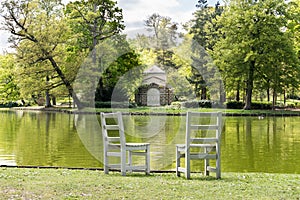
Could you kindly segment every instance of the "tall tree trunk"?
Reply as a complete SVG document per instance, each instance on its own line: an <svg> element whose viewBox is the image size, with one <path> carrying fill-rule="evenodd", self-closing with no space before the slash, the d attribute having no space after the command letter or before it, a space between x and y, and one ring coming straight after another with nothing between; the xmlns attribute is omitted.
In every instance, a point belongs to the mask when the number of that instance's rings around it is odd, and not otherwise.
<svg viewBox="0 0 300 200"><path fill-rule="evenodd" d="M53 67L61 79L68 90L69 94L73 99L75 103L76 104L78 109L80 109L84 108L84 107L74 91L74 90L71 84L66 78L61 70L52 56L49 56L48 60L50 61Z"/></svg>
<svg viewBox="0 0 300 200"><path fill-rule="evenodd" d="M275 109L277 98L277 92L275 88L273 90L273 95L272 106L272 110L276 110Z"/></svg>
<svg viewBox="0 0 300 200"><path fill-rule="evenodd" d="M251 109L252 97L253 86L254 78L254 70L255 62L253 61L251 61L250 64L248 76L246 92L246 101L245 103L244 110L249 110Z"/></svg>
<svg viewBox="0 0 300 200"><path fill-rule="evenodd" d="M56 104L56 96L52 95L51 94L52 104L53 105L55 106Z"/></svg>
<svg viewBox="0 0 300 200"><path fill-rule="evenodd" d="M284 108L286 105L286 90L283 90L284 104Z"/></svg>
<svg viewBox="0 0 300 200"><path fill-rule="evenodd" d="M52 106L51 104L51 100L48 88L45 93L46 98L46 102L45 107L48 108Z"/></svg>
<svg viewBox="0 0 300 200"><path fill-rule="evenodd" d="M207 89L204 85L201 90L201 98L202 100L206 100L207 98Z"/></svg>
<svg viewBox="0 0 300 200"><path fill-rule="evenodd" d="M240 81L238 81L237 86L236 97L236 101L238 101L239 103L240 99Z"/></svg>
<svg viewBox="0 0 300 200"><path fill-rule="evenodd" d="M51 107L51 100L49 92L49 89L46 89L45 95L46 97L46 103L45 107L48 107L46 108ZM47 86L50 80L49 76L46 76L46 82Z"/></svg>
<svg viewBox="0 0 300 200"><path fill-rule="evenodd" d="M220 105L221 105L225 104L223 103L226 102L226 98L225 85L224 86L222 80L220 80L219 83L220 98Z"/></svg>
<svg viewBox="0 0 300 200"><path fill-rule="evenodd" d="M269 85L270 81L268 79L267 85L268 83L267 88L267 101L270 102L270 83Z"/></svg>

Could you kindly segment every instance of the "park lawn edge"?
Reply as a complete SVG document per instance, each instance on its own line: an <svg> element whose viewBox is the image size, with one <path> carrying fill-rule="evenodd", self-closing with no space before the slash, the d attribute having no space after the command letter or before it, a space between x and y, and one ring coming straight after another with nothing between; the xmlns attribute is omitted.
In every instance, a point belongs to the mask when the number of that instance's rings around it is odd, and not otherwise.
<svg viewBox="0 0 300 200"><path fill-rule="evenodd" d="M177 109L166 107L148 107L126 108L85 108L81 110L76 109L72 108L62 107L54 107L46 108L42 106L35 107L34 106L30 107L16 107L9 109L0 109L1 110L7 110L5 111L13 110L22 110L52 112L60 112L72 114L98 114L101 112L114 112L119 111L125 114L138 115L171 115L176 116L185 115L187 111L211 112L214 111L222 112L224 116L283 116L300 116L300 110L287 110L283 109L275 110L254 110L232 109L228 109L206 108L195 108L187 109L185 108Z"/></svg>
<svg viewBox="0 0 300 200"><path fill-rule="evenodd" d="M300 199L300 174L281 174L259 173L234 173L230 172L222 173L222 177L219 181L213 176L206 177L199 173L192 173L192 180L187 180L183 177L176 177L176 173L152 173L148 176L143 173L129 173L126 177L121 176L119 172L111 172L108 176L101 170L56 169L20 168L12 168L0 167L0 196L4 199L172 199L273 199Z"/></svg>

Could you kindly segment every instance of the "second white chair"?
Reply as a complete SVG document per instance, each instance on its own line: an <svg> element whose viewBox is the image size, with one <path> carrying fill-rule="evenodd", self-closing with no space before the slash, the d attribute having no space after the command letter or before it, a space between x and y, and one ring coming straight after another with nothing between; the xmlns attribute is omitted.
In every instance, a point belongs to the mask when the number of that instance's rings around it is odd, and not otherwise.
<svg viewBox="0 0 300 200"><path fill-rule="evenodd" d="M222 112L212 112L208 113L204 112L187 112L186 121L186 135L185 144L178 144L176 147L176 173L179 177L181 172L185 173L186 178L189 179L191 171L191 160L204 160L204 174L209 176L209 172L215 172L217 179L221 178L221 172L220 141L222 125ZM210 162L211 158L215 160L215 167L212 167ZM185 159L185 165L183 168L181 165L181 158Z"/></svg>

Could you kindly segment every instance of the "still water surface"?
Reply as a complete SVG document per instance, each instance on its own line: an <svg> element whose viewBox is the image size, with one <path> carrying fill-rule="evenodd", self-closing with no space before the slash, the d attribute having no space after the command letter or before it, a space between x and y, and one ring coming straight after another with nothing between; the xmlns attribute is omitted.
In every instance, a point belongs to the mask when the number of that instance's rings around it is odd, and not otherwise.
<svg viewBox="0 0 300 200"><path fill-rule="evenodd" d="M98 116L94 115L36 112L30 111L0 111L0 165L39 166L82 167L102 167L103 154L102 139ZM255 117L224 117L224 123L221 146L222 172L259 172L282 173L295 173L300 174L300 117L266 117L262 120ZM124 123L128 142L151 142L151 170L173 170L175 166L175 144L184 143L185 116L132 116L124 115ZM201 163L194 163L192 171L202 171Z"/></svg>

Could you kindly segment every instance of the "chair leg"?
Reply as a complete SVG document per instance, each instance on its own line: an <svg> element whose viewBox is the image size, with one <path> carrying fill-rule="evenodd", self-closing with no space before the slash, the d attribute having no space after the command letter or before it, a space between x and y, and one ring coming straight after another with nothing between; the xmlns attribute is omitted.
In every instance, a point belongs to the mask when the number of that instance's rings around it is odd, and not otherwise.
<svg viewBox="0 0 300 200"><path fill-rule="evenodd" d="M121 150L121 172L122 176L126 176L126 151Z"/></svg>
<svg viewBox="0 0 300 200"><path fill-rule="evenodd" d="M209 159L204 159L204 174L205 176L209 176L209 169L208 171L209 163ZM208 149L206 148L204 148L204 153L207 154L208 154Z"/></svg>
<svg viewBox="0 0 300 200"><path fill-rule="evenodd" d="M209 176L209 169L208 171L209 163L209 159L205 159L204 162L204 174L205 176Z"/></svg>
<svg viewBox="0 0 300 200"><path fill-rule="evenodd" d="M146 161L145 159L146 165L146 174L149 175L150 173L150 147L149 144L146 148Z"/></svg>
<svg viewBox="0 0 300 200"><path fill-rule="evenodd" d="M219 179L221 178L221 164L220 160L219 155L217 155L216 166L216 178Z"/></svg>
<svg viewBox="0 0 300 200"><path fill-rule="evenodd" d="M191 152L187 151L185 153L185 169L186 167L185 175L186 179L190 179L190 153Z"/></svg>
<svg viewBox="0 0 300 200"><path fill-rule="evenodd" d="M131 165L132 167L132 151L128 151L128 160L129 170L130 168L129 172L132 172Z"/></svg>
<svg viewBox="0 0 300 200"><path fill-rule="evenodd" d="M176 147L176 173L177 177L180 177L180 173L178 169L179 169L180 165L180 152L178 151L178 147Z"/></svg>
<svg viewBox="0 0 300 200"><path fill-rule="evenodd" d="M104 173L107 174L109 173L108 158L108 157L105 153L104 156Z"/></svg>

